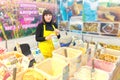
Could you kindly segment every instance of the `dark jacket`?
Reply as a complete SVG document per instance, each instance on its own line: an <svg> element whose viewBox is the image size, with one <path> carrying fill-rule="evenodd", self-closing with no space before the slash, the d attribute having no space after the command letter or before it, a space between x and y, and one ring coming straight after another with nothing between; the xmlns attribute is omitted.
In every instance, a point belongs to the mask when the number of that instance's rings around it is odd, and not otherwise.
<svg viewBox="0 0 120 80"><path fill-rule="evenodd" d="M45 37L43 37L44 29L43 24L44 26L44 23L40 23L40 25L39 23L36 29L36 32L35 37L36 41L40 42L45 41ZM58 28L56 23L52 23L53 24L51 25L51 23L46 23L45 22L46 28L46 30L50 31L54 31L53 27L52 26L53 25L56 27L54 28ZM56 36L59 38L60 38L60 35Z"/></svg>

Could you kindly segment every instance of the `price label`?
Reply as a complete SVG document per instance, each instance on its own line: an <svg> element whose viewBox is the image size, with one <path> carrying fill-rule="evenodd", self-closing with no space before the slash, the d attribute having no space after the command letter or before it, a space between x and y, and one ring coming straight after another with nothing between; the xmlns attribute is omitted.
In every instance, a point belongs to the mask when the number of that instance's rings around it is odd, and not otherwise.
<svg viewBox="0 0 120 80"><path fill-rule="evenodd" d="M22 60L22 64L23 68L26 68L24 69L28 68L30 60L29 59L29 58L24 56Z"/></svg>

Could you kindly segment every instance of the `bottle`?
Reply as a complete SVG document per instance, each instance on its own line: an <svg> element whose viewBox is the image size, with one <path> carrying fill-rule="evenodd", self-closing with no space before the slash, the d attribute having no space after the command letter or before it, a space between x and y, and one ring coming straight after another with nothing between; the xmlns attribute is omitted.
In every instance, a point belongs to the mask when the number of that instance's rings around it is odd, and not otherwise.
<svg viewBox="0 0 120 80"><path fill-rule="evenodd" d="M40 49L38 47L35 51L35 60L37 63L43 60L44 58L42 54L41 53Z"/></svg>

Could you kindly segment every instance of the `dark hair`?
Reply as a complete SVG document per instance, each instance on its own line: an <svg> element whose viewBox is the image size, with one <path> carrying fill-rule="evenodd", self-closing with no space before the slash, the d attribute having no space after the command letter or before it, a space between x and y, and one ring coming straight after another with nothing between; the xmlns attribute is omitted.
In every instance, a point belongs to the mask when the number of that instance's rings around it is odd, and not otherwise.
<svg viewBox="0 0 120 80"><path fill-rule="evenodd" d="M52 12L48 9L47 9L43 11L42 20L44 24L46 22L44 18L45 15L50 14L53 16ZM50 21L53 22L53 19ZM52 18L53 18L53 17L52 16Z"/></svg>

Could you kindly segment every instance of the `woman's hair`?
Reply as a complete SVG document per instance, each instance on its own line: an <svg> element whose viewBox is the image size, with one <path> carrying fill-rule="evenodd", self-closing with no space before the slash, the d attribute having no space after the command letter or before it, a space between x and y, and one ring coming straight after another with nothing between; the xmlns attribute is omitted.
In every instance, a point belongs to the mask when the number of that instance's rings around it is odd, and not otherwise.
<svg viewBox="0 0 120 80"><path fill-rule="evenodd" d="M42 17L42 22L45 23L46 22L44 18L45 15L49 14L53 16L53 14L52 13L49 9L45 9L43 12ZM53 22L53 17L52 18L51 22Z"/></svg>

